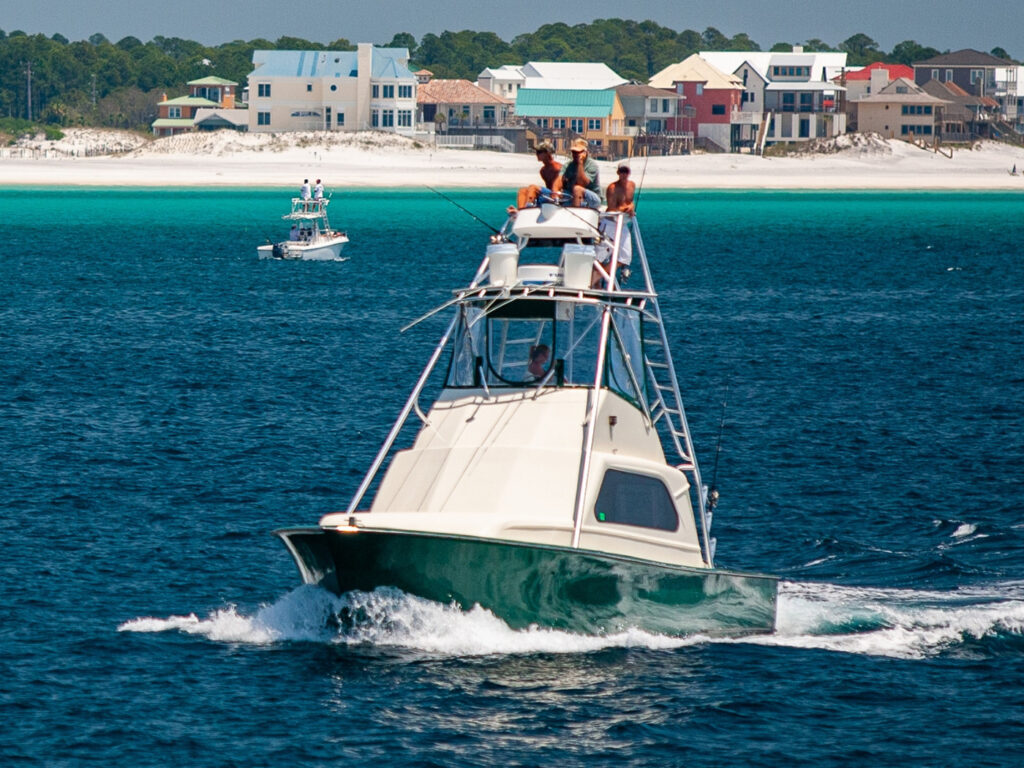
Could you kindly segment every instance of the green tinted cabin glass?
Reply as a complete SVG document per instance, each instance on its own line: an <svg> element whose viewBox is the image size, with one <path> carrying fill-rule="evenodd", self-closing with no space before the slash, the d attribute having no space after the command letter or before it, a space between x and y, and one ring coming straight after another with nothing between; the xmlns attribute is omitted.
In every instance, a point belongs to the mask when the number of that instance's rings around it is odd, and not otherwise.
<svg viewBox="0 0 1024 768"><path fill-rule="evenodd" d="M627 525L675 532L679 526L678 516L672 499L665 484L658 478L617 470L610 469L605 474L595 508L595 516L599 522Z"/></svg>

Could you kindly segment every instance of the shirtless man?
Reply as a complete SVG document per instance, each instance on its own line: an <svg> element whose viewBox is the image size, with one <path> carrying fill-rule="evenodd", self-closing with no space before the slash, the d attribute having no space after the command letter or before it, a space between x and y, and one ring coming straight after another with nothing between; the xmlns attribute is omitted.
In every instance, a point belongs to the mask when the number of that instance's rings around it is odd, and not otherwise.
<svg viewBox="0 0 1024 768"><path fill-rule="evenodd" d="M511 216L516 210L524 208L536 203L538 197L557 198L556 193L560 191L561 172L562 168L561 164L554 160L554 149L551 143L545 140L538 143L535 147L536 158L543 164L539 171L544 183L543 187L536 185L529 185L518 190L516 207L509 206L508 212Z"/></svg>
<svg viewBox="0 0 1024 768"><path fill-rule="evenodd" d="M624 162L619 164L617 171L617 180L608 186L606 191L607 205L607 212L621 212L631 216L635 214L635 183L629 179L630 171L629 165ZM604 267L606 274L611 265L612 248L610 243L614 236L617 226L615 217L602 217L599 226L601 233L605 239L598 247L598 260ZM622 284L629 277L632 252L632 243L627 221L623 223L616 261L619 268L619 280ZM600 288L607 283L605 275L596 266L592 272L591 288Z"/></svg>
<svg viewBox="0 0 1024 768"><path fill-rule="evenodd" d="M635 183L629 179L630 169L626 163L620 163L617 170L617 180L608 186L606 191L607 205L607 212L614 212L618 211L631 214L635 213L634 195L635 191Z"/></svg>

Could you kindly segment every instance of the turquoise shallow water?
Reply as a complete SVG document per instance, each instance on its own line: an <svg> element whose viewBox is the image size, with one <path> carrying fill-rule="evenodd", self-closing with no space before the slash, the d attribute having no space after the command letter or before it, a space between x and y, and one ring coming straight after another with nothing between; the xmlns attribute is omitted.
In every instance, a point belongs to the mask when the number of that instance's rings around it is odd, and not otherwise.
<svg viewBox="0 0 1024 768"><path fill-rule="evenodd" d="M6 765L334 765L346 760L394 765L569 764L684 765L1016 765L1024 737L1019 694L1024 672L1024 195L995 193L643 192L640 215L705 473L712 465L724 399L727 403L717 476L724 495L714 522L721 564L782 575L778 633L754 640L684 640L627 632L607 638L509 629L483 611L462 613L397 594L350 595L375 621L341 633L325 621L339 601L303 587L273 528L311 522L346 503L443 327L441 316L402 336L397 331L469 279L489 235L484 227L432 192L375 190L335 200L334 218L352 237L347 261L332 263L258 261L254 245L285 230L279 218L289 190L1 190L0 205L8 241L0 263L0 674L0 762ZM497 227L513 191L451 190L452 198Z"/></svg>

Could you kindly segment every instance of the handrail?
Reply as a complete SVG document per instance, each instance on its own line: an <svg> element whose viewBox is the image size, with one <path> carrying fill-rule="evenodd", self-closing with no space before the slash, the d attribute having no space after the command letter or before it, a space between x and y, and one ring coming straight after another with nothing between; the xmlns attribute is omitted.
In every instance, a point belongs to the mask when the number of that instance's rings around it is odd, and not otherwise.
<svg viewBox="0 0 1024 768"><path fill-rule="evenodd" d="M449 324L447 329L434 350L418 381L369 469L346 510L346 514L351 514L355 511L391 449L398 435L413 409L418 407L417 400L441 354L457 324L458 316L456 315ZM486 256L481 263L470 287L475 287L487 268L488 260Z"/></svg>

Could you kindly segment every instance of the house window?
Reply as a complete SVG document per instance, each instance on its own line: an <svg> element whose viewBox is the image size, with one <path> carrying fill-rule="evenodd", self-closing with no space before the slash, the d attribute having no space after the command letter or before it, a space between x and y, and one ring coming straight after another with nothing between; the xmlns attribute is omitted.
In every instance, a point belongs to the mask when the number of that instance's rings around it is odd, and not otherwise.
<svg viewBox="0 0 1024 768"><path fill-rule="evenodd" d="M181 118L181 107L168 107L168 118Z"/></svg>
<svg viewBox="0 0 1024 768"><path fill-rule="evenodd" d="M381 127L394 127L394 110L383 110L381 114Z"/></svg>
<svg viewBox="0 0 1024 768"><path fill-rule="evenodd" d="M593 131L601 131L602 121L603 120L599 119L590 118L587 122L587 126L588 130Z"/></svg>
<svg viewBox="0 0 1024 768"><path fill-rule="evenodd" d="M703 83L697 83L696 86L696 95L699 96L703 95Z"/></svg>
<svg viewBox="0 0 1024 768"><path fill-rule="evenodd" d="M566 118L554 118L552 122L553 122L553 128L555 129L564 130L566 127Z"/></svg>
<svg viewBox="0 0 1024 768"><path fill-rule="evenodd" d="M679 519L670 494L663 481L658 478L609 468L605 474L594 510L598 522L633 526L675 532L679 527Z"/></svg>
<svg viewBox="0 0 1024 768"><path fill-rule="evenodd" d="M398 110L398 125L401 127L411 127L412 123L412 114L411 110Z"/></svg>
<svg viewBox="0 0 1024 768"><path fill-rule="evenodd" d="M336 115L336 126L341 127L345 125L345 116L343 112L337 112Z"/></svg>
<svg viewBox="0 0 1024 768"><path fill-rule="evenodd" d="M952 69L945 69L945 82L952 82L954 78Z"/></svg>
<svg viewBox="0 0 1024 768"><path fill-rule="evenodd" d="M483 106L483 120L487 123L493 124L495 121L495 106Z"/></svg>
<svg viewBox="0 0 1024 768"><path fill-rule="evenodd" d="M398 94L399 98L407 99L412 98L412 85L398 85Z"/></svg>
<svg viewBox="0 0 1024 768"><path fill-rule="evenodd" d="M259 83L258 86L258 97L263 98L269 98L271 95L271 84L267 83Z"/></svg>
<svg viewBox="0 0 1024 768"><path fill-rule="evenodd" d="M931 72L931 79L937 80L939 79L940 73L939 69L932 69Z"/></svg>
<svg viewBox="0 0 1024 768"><path fill-rule="evenodd" d="M782 93L782 108L784 112L791 112L795 111L795 94L791 92Z"/></svg>
<svg viewBox="0 0 1024 768"><path fill-rule="evenodd" d="M980 82L984 82L984 70L978 69L970 69L970 83L973 85L980 81Z"/></svg>
<svg viewBox="0 0 1024 768"><path fill-rule="evenodd" d="M380 85L375 84L371 86L371 98L379 98L379 91Z"/></svg>
<svg viewBox="0 0 1024 768"><path fill-rule="evenodd" d="M800 112L813 111L813 101L814 93L800 93Z"/></svg>
<svg viewBox="0 0 1024 768"><path fill-rule="evenodd" d="M667 114L670 110L670 100L666 99L662 99L662 107L661 111Z"/></svg>
<svg viewBox="0 0 1024 768"><path fill-rule="evenodd" d="M549 126L549 118L539 118L536 120L538 127L547 129Z"/></svg>
<svg viewBox="0 0 1024 768"><path fill-rule="evenodd" d="M927 105L925 106L924 107L924 114L929 115L933 114L933 109L931 105Z"/></svg>
<svg viewBox="0 0 1024 768"><path fill-rule="evenodd" d="M376 128L380 126L380 110L372 110L371 117L371 127Z"/></svg>
<svg viewBox="0 0 1024 768"><path fill-rule="evenodd" d="M652 113L657 113L659 110L659 100L654 98L650 99L649 111Z"/></svg>
<svg viewBox="0 0 1024 768"><path fill-rule="evenodd" d="M334 92L337 90L337 85L335 84L331 84L330 89L333 93Z"/></svg>
<svg viewBox="0 0 1024 768"><path fill-rule="evenodd" d="M382 85L382 97L386 99L393 99L395 91L395 85Z"/></svg>
<svg viewBox="0 0 1024 768"><path fill-rule="evenodd" d="M725 105L719 104L714 104L711 111L713 115L725 115L726 111L725 109Z"/></svg>
<svg viewBox="0 0 1024 768"><path fill-rule="evenodd" d="M271 113L269 112L257 112L257 124L261 126L267 126L271 124L271 119L270 121Z"/></svg>
<svg viewBox="0 0 1024 768"><path fill-rule="evenodd" d="M306 86L306 91L308 92L312 92L313 88L312 84L311 83L307 83Z"/></svg>
<svg viewBox="0 0 1024 768"><path fill-rule="evenodd" d="M580 133L584 133L584 119L580 118L574 118L570 120L570 127L573 132Z"/></svg>

